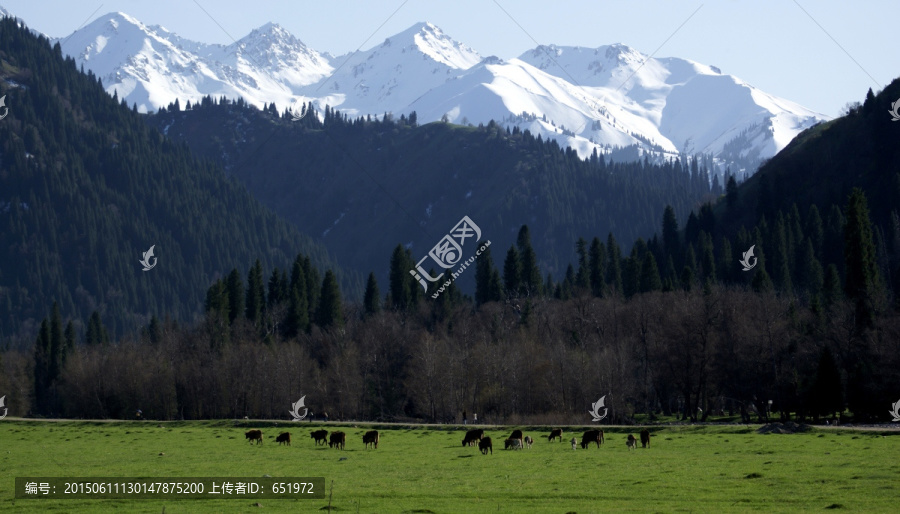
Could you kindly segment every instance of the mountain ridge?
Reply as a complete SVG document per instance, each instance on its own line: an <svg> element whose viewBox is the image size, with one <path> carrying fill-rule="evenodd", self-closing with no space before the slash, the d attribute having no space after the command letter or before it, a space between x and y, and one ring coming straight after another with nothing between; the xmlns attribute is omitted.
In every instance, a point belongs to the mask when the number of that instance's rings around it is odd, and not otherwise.
<svg viewBox="0 0 900 514"><path fill-rule="evenodd" d="M188 41L158 26L147 26L126 15L114 16L133 24L126 39L147 41L151 47L104 64L86 54L111 18L106 14L64 40L63 50L101 78L108 92L137 105L140 112L152 112L177 100L197 102L204 96L242 98L259 108L273 102L281 108L311 100L320 112L327 105L353 116L409 113L415 109L423 122L443 119L457 123L486 123L492 119L555 140L562 146L572 147L585 159L594 149L620 160L672 158L681 154L713 154L721 172L727 167L750 174L762 160L772 156L803 129L830 118L763 92L735 77L722 74L718 68L675 57L654 58L620 43L593 48L541 45L508 60L485 58L428 22L419 22L370 49L334 57L310 48L277 24L267 23L231 45L210 45ZM480 65L486 66L480 82L490 88L470 88L461 95L453 82ZM547 76L556 77L562 97L581 98L575 103L560 102L529 86L547 81ZM495 106L489 115L484 110L486 103ZM293 50L299 57L287 60ZM733 77L709 81L709 77Z"/></svg>

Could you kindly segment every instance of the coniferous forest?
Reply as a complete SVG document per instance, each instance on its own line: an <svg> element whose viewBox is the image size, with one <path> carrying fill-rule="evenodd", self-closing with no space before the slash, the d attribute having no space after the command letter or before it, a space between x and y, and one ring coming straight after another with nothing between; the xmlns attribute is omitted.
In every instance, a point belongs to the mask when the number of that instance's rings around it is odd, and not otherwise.
<svg viewBox="0 0 900 514"><path fill-rule="evenodd" d="M899 130L885 113L900 91L898 80L842 118L809 129L741 185L731 175L719 192L693 164L618 164L589 159L499 127L417 126L412 117L393 123L346 119L328 110L324 124L307 116L292 135L311 157L303 176L330 176L350 154L321 150L328 138L375 153L427 147L432 138L445 143L461 158L483 163L477 174L510 169L503 147L542 155L531 171L523 174L501 213L485 210L472 216L503 232L467 272L475 287L451 285L434 299L409 273L423 251L413 251L399 232L374 235L393 238L381 253L365 255L371 271L354 292L324 252L225 178L220 164L191 157L197 143L177 144L148 127L135 112L105 97L95 78L80 73L45 43L4 19L0 25L5 92L34 110L4 119L2 176L9 189L0 267L6 318L36 312L29 345L0 353L0 385L13 415L127 419L139 408L150 419L286 418L289 404L305 394L307 407L332 419L456 421L465 409L489 423L582 421L590 403L605 395L612 423L627 423L642 414L694 421L774 419L883 421L900 388L900 206L900 157L892 144ZM124 292L116 307L138 305L150 315L139 330L121 336L96 309L76 307L79 288L110 294L118 265L130 274L140 253L122 241L126 229L166 232L165 220L188 232L180 241L215 263L154 276L183 303L136 303ZM254 184L251 166L222 164L271 208L299 227L274 191L287 188L310 200L335 193L342 181L308 191L282 177ZM268 113L272 124L290 123L277 113L210 99L191 111L239 109L247 118ZM24 92L6 89L40 74L43 79ZM194 320L178 307L194 297L200 306ZM601 198L609 188L627 208L616 208ZM637 221L630 230L617 230L629 211ZM157 206L130 216L124 206ZM464 144L479 145L467 158ZM680 183L672 201L664 195Z"/></svg>
<svg viewBox="0 0 900 514"><path fill-rule="evenodd" d="M141 116L105 93L97 77L77 71L73 59L63 59L59 47L52 48L8 17L0 21L0 59L3 65L2 93L10 110L0 127L0 288L0 344L15 344L32 339L49 305L56 301L63 315L73 318L82 333L91 314L97 312L113 336L121 336L148 322L153 314L189 321L203 308L203 290L211 281L235 268L248 269L257 257L269 265L287 265L298 251L309 255L318 266L335 266L328 252L258 203L241 185L226 177L215 164L193 157L187 148L148 128ZM159 266L144 274L137 263L152 244ZM362 288L353 284L348 276L347 287Z"/></svg>

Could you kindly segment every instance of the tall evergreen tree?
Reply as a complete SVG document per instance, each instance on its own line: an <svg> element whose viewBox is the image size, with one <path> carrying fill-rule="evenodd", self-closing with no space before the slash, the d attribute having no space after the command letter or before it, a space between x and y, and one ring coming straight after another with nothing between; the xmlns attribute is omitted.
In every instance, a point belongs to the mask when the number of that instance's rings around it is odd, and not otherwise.
<svg viewBox="0 0 900 514"><path fill-rule="evenodd" d="M66 360L74 354L76 341L76 332L72 321L70 319L67 323L64 333L64 350L62 354L62 361L65 365Z"/></svg>
<svg viewBox="0 0 900 514"><path fill-rule="evenodd" d="M678 224L674 210L671 205L667 205L664 212L662 228L664 249L665 254L675 256L681 256L678 229Z"/></svg>
<svg viewBox="0 0 900 514"><path fill-rule="evenodd" d="M499 278L499 273L496 269L490 253L490 247L487 247L481 254L476 261L476 282L475 299L476 307L492 301L500 301L502 298L498 295L503 293L497 289L502 285Z"/></svg>
<svg viewBox="0 0 900 514"><path fill-rule="evenodd" d="M255 263L248 273L248 286L247 290L245 314L248 320L255 325L259 324L261 320L263 307L265 303L265 294L263 282L263 274L260 260L256 259Z"/></svg>
<svg viewBox="0 0 900 514"><path fill-rule="evenodd" d="M640 287L640 291L643 292L657 291L661 289L662 285L656 260L654 257L652 252L647 252L644 257L641 270Z"/></svg>
<svg viewBox="0 0 900 514"><path fill-rule="evenodd" d="M833 263L828 265L825 275L823 286L823 294L826 307L827 306L831 305L841 297L841 281L837 266Z"/></svg>
<svg viewBox="0 0 900 514"><path fill-rule="evenodd" d="M85 335L85 341L87 345L108 344L109 342L108 332L103 324L98 311L94 311L90 317Z"/></svg>
<svg viewBox="0 0 900 514"><path fill-rule="evenodd" d="M413 305L413 287L419 287L418 281L411 283L410 278L411 278L410 271L414 267L414 263L410 263L408 259L408 255L403 246L398 244L392 254L390 262L390 272L389 276L390 284L390 295L393 309L398 310L407 310Z"/></svg>
<svg viewBox="0 0 900 514"><path fill-rule="evenodd" d="M303 256L302 259L303 270L306 281L307 294L306 299L309 310L308 319L315 319L318 304L319 304L321 278L318 269L312 263L311 259L307 256Z"/></svg>
<svg viewBox="0 0 900 514"><path fill-rule="evenodd" d="M632 251L632 255L624 260L623 284L623 293L626 298L629 298L640 291L640 285L642 262L637 251Z"/></svg>
<svg viewBox="0 0 900 514"><path fill-rule="evenodd" d="M308 288L306 273L303 265L303 261L299 256L293 265L290 282L289 303L288 312L286 322L286 336L290 338L308 331L310 327Z"/></svg>
<svg viewBox="0 0 900 514"><path fill-rule="evenodd" d="M284 301L281 285L281 271L276 267L272 272L268 281L267 292L268 290L267 301L267 307L271 307Z"/></svg>
<svg viewBox="0 0 900 514"><path fill-rule="evenodd" d="M517 239L517 245L521 261L521 293L526 296L540 296L542 289L542 281L536 255L531 245L530 232L527 225L523 225L520 229Z"/></svg>
<svg viewBox="0 0 900 514"><path fill-rule="evenodd" d="M590 286L592 293L595 297L603 297L605 288L605 272L606 252L603 244L598 237L594 237L591 244L589 252L589 274Z"/></svg>
<svg viewBox="0 0 900 514"><path fill-rule="evenodd" d="M240 272L235 267L230 273L227 279L226 286L229 304L229 308L228 315L229 323L233 323L244 311L244 286Z"/></svg>
<svg viewBox="0 0 900 514"><path fill-rule="evenodd" d="M50 330L50 352L48 366L48 376L50 382L56 381L60 374L61 356L64 346L63 329L61 316L58 304L54 302L51 309Z"/></svg>
<svg viewBox="0 0 900 514"><path fill-rule="evenodd" d="M726 203L729 214L733 214L737 206L738 194L738 189L734 174L729 174L729 176L726 185Z"/></svg>
<svg viewBox="0 0 900 514"><path fill-rule="evenodd" d="M607 249L609 257L609 263L607 269L606 283L608 284L615 294L623 294L623 285L621 263L622 257L620 248L611 232L609 232L607 240Z"/></svg>
<svg viewBox="0 0 900 514"><path fill-rule="evenodd" d="M34 354L34 384L35 404L38 412L46 413L49 409L50 395L50 363L51 341L50 326L45 317L41 324L38 336L35 343Z"/></svg>
<svg viewBox="0 0 900 514"><path fill-rule="evenodd" d="M824 242L824 230L822 221L817 205L811 204L805 222L804 232L812 243L816 258L820 260L823 258L822 251L822 246Z"/></svg>
<svg viewBox="0 0 900 514"><path fill-rule="evenodd" d="M367 282L363 300L364 312L366 316L377 314L380 310L380 294L376 278L374 272L370 272Z"/></svg>
<svg viewBox="0 0 900 514"><path fill-rule="evenodd" d="M521 287L521 265L518 253L514 245L511 245L504 260L503 273L503 281L505 290L508 296L513 297L517 296Z"/></svg>
<svg viewBox="0 0 900 514"><path fill-rule="evenodd" d="M317 323L321 328L338 327L342 327L344 322L341 296L339 286L333 270L328 269L323 280L318 311Z"/></svg>
<svg viewBox="0 0 900 514"><path fill-rule="evenodd" d="M802 286L812 296L820 293L824 284L824 273L821 264L816 256L812 241L812 238L807 237L802 259L803 264L800 272L803 279Z"/></svg>
<svg viewBox="0 0 900 514"><path fill-rule="evenodd" d="M581 237L579 237L576 243L576 253L578 256L578 262L579 264L577 273L575 277L574 284L578 289L586 291L590 290L591 283L590 278L588 251L588 246L586 241Z"/></svg>
<svg viewBox="0 0 900 514"><path fill-rule="evenodd" d="M874 322L876 296L880 287L880 280L876 263L872 229L867 202L865 195L859 188L853 188L848 202L846 223L844 227L844 240L846 271L845 288L846 295L856 304L856 316L858 326L869 326Z"/></svg>

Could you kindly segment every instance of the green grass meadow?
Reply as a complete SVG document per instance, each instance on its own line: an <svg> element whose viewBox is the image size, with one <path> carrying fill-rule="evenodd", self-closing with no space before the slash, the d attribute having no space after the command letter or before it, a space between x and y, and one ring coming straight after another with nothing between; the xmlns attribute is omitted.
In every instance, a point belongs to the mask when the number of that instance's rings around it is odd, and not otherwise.
<svg viewBox="0 0 900 514"><path fill-rule="evenodd" d="M520 427L536 440L533 449L503 451L503 441L514 427L484 427L494 441L494 455L482 456L476 447L462 447L463 427L375 425L382 435L378 450L364 450L361 435L373 426L328 424L324 429L346 431L348 438L345 451L314 445L308 434L322 425L242 421L168 422L48 422L0 420L0 512L145 512L149 513L216 512L327 512L328 498L307 500L15 500L13 483L16 476L211 477L325 477L330 488L333 480L332 511L346 513L460 513L527 512L531 513L820 511L897 512L900 489L900 433L822 429L795 435L756 434L756 426L651 427L654 435L650 449L627 450L624 438L640 429L605 428L606 445L573 451L568 440L581 434L582 428L566 430L563 443L546 441L547 429ZM243 431L261 427L266 439L262 446L247 444ZM292 433L292 447L276 445L273 438L284 429Z"/></svg>

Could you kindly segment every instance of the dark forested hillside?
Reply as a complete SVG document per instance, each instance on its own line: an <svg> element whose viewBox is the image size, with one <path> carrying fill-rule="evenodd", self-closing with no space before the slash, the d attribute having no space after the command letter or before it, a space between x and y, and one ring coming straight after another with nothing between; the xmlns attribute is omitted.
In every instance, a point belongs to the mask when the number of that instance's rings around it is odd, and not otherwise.
<svg viewBox="0 0 900 514"><path fill-rule="evenodd" d="M239 102L207 98L199 104L169 107L147 119L173 139L185 141L197 153L223 162L261 201L323 243L346 266L365 272L375 270L379 280L386 281L388 258L397 243L409 247L417 261L464 215L468 215L495 245L495 253L507 251L521 226L527 223L543 272L559 276L574 256L573 241L583 234L612 232L627 245L654 230L667 203L683 216L711 191L706 172L694 162L659 166L642 163L612 163L599 156L583 161L573 151L518 131L509 131L495 124L471 128L439 122L417 127L415 114L387 120L352 119L326 108L322 121L311 114L294 123L286 113L277 113L273 104L262 111Z"/></svg>
<svg viewBox="0 0 900 514"><path fill-rule="evenodd" d="M64 318L86 320L96 310L114 336L145 324L153 314L186 320L203 311L204 292L210 283L236 266L244 274L258 257L268 266L288 266L297 252L307 253L320 268L333 265L326 252L253 199L239 183L226 177L217 164L196 160L183 145L174 143L146 125L138 114L105 93L96 77L77 71L73 59L63 59L59 50L7 18L0 20L0 95L4 95L8 113L0 125L0 340L22 335L32 342L39 322L55 300ZM145 273L138 261L153 244L157 266Z"/></svg>

